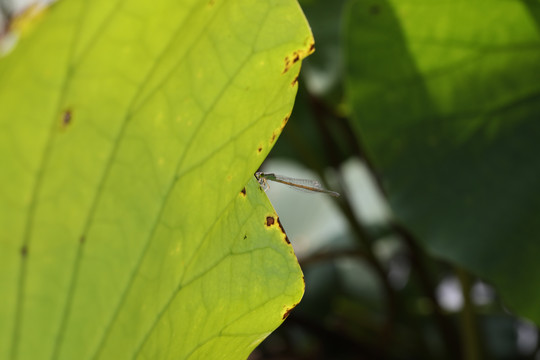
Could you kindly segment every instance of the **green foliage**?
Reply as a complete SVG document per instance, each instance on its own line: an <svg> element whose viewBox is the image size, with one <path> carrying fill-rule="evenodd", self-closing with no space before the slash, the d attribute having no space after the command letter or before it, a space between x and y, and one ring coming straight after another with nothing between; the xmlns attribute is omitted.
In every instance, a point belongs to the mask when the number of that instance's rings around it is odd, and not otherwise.
<svg viewBox="0 0 540 360"><path fill-rule="evenodd" d="M535 154L540 153L540 33L540 6L538 2L502 1L457 1L444 3L424 1L354 1L347 16L348 88L356 128L381 174L396 216L435 254L466 267L497 285L503 297L514 310L540 323L540 313L537 303L540 289L515 285L540 282L540 249L532 239L539 239L540 198L536 189L540 179L540 170Z"/></svg>
<svg viewBox="0 0 540 360"><path fill-rule="evenodd" d="M290 114L297 88L296 81L301 60L312 51L313 39L302 13L295 1L130 1L126 2L64 0L51 7L40 25L0 62L0 287L0 359L160 358L229 359L243 358L279 324L304 293L301 272L269 202L252 177L280 133Z"/></svg>

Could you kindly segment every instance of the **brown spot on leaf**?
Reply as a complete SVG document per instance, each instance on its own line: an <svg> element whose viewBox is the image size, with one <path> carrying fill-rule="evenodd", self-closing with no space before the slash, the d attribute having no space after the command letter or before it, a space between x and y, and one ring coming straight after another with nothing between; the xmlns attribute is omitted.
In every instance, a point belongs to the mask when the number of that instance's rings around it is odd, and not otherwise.
<svg viewBox="0 0 540 360"><path fill-rule="evenodd" d="M291 312L298 304L297 302L296 304L295 304L291 307L290 308L286 308L286 309L282 317L282 320L284 320L288 317Z"/></svg>
<svg viewBox="0 0 540 360"><path fill-rule="evenodd" d="M72 111L71 109L67 109L63 112L62 117L61 125L62 129L66 129L72 122L73 116Z"/></svg>
<svg viewBox="0 0 540 360"><path fill-rule="evenodd" d="M26 257L28 253L28 249L26 245L24 245L23 247L22 245L20 252L21 252L21 256L24 257Z"/></svg>
<svg viewBox="0 0 540 360"><path fill-rule="evenodd" d="M262 152L263 148L261 147L260 146L257 150L258 153L260 154Z"/></svg>
<svg viewBox="0 0 540 360"><path fill-rule="evenodd" d="M290 117L290 115L287 115L283 120L282 126L284 127L287 123Z"/></svg>
<svg viewBox="0 0 540 360"><path fill-rule="evenodd" d="M289 240L287 235L279 219L279 218L278 216L277 220L279 227L281 231L285 237L285 241L289 244L290 244L290 240Z"/></svg>
<svg viewBox="0 0 540 360"><path fill-rule="evenodd" d="M241 190L241 194L244 196L246 196L246 191L245 187Z"/></svg>
<svg viewBox="0 0 540 360"><path fill-rule="evenodd" d="M247 238L247 234L245 234L243 238L245 241Z"/></svg>
<svg viewBox="0 0 540 360"><path fill-rule="evenodd" d="M85 241L85 236L84 235L80 237L79 241L82 245Z"/></svg>
<svg viewBox="0 0 540 360"><path fill-rule="evenodd" d="M286 56L285 59L285 66L283 72L284 73L286 73L294 64L300 60L300 56L298 52L295 52L291 55L293 56Z"/></svg>
<svg viewBox="0 0 540 360"><path fill-rule="evenodd" d="M291 83L292 88L293 87L297 85L298 81L298 74L293 80Z"/></svg>
<svg viewBox="0 0 540 360"><path fill-rule="evenodd" d="M314 52L315 48L314 47L314 42L313 37L306 38L306 48L300 49L293 52L292 54L285 56L284 60L285 64L282 74L286 73L295 63L309 55Z"/></svg>
<svg viewBox="0 0 540 360"><path fill-rule="evenodd" d="M285 320L289 315L293 308L288 308L290 309L287 309L283 315L282 320Z"/></svg>
<svg viewBox="0 0 540 360"><path fill-rule="evenodd" d="M271 216L267 216L266 219L266 226L269 227L273 225L274 225L275 221L274 217Z"/></svg>

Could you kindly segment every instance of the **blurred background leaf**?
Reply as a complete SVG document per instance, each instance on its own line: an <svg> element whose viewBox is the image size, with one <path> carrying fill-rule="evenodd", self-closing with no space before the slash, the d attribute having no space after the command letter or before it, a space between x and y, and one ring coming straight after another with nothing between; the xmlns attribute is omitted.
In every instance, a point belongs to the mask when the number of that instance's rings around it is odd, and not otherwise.
<svg viewBox="0 0 540 360"><path fill-rule="evenodd" d="M354 1L347 14L348 99L353 109L353 125L362 139L383 181L396 217L434 254L457 263L492 281L512 309L540 323L540 309L537 305L540 289L525 284L540 282L540 248L534 239L540 238L540 194L536 189L540 181L540 167L535 155L540 152L540 63L539 4L529 6L519 1L458 1L443 3L408 1Z"/></svg>

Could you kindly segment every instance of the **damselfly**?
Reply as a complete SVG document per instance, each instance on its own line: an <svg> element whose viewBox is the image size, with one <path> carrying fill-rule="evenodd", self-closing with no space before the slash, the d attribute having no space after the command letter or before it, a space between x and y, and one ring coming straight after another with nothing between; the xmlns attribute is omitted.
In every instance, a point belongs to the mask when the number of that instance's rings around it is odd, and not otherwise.
<svg viewBox="0 0 540 360"><path fill-rule="evenodd" d="M332 191L324 189L319 182L315 180L301 179L292 178L272 173L256 172L255 176L261 186L265 191L269 188L268 181L272 181L284 184L298 189L307 191L312 192L317 192L327 194L336 197L340 197L339 193Z"/></svg>

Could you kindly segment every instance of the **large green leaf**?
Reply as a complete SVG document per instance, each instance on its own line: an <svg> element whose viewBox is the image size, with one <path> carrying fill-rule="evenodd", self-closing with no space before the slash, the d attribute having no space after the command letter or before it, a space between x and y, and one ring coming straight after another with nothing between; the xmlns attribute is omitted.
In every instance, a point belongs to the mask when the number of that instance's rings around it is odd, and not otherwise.
<svg viewBox="0 0 540 360"><path fill-rule="evenodd" d="M354 124L382 176L397 218L402 221L435 253L465 266L497 284L503 296L512 308L540 323L539 288L531 285L540 282L540 248L537 243L540 236L540 192L540 167L536 158L540 148L540 1L491 1L369 0L352 2L347 27L348 90L354 114Z"/></svg>
<svg viewBox="0 0 540 360"><path fill-rule="evenodd" d="M0 61L0 287L0 359L174 358L245 358L258 343L281 323L287 312L300 300L303 290L301 271L277 221L277 217L252 176L276 140L293 106L300 60L312 51L313 39L299 6L294 0L248 1L156 1L63 0L53 6L41 24L8 56Z"/></svg>

